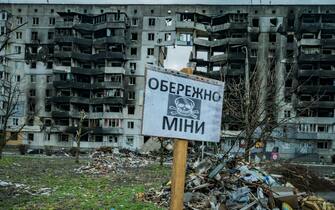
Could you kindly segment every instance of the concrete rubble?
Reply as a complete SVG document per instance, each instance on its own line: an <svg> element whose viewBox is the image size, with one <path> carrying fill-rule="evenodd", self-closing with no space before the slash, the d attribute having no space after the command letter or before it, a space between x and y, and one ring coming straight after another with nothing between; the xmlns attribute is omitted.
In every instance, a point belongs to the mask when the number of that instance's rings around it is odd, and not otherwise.
<svg viewBox="0 0 335 210"><path fill-rule="evenodd" d="M127 168L131 168L144 167L148 165L153 162L148 156L144 155L136 154L133 152L124 150L126 151L108 153L101 151L96 151L90 155L90 160L87 164L75 169L75 172L81 174L81 173L93 175L102 175L110 173L125 173Z"/></svg>
<svg viewBox="0 0 335 210"><path fill-rule="evenodd" d="M24 194L35 195L49 195L54 191L50 188L40 188L36 189L30 186L24 184L9 182L1 180L0 181L0 189L2 188L6 188L7 192L12 196L16 196Z"/></svg>
<svg viewBox="0 0 335 210"><path fill-rule="evenodd" d="M232 158L224 161L207 157L202 160L195 160L188 164L185 184L184 205L184 209L197 210L201 210L205 209L212 210L246 210L250 209L257 210L291 210L295 209L308 210L335 210L335 206L319 197L313 196L311 193L301 192L288 182L280 182L281 175L276 175L268 174L263 168L243 161L237 158ZM150 188L140 200L153 202L163 207L169 207L171 193L170 188L171 183L167 182L159 191Z"/></svg>

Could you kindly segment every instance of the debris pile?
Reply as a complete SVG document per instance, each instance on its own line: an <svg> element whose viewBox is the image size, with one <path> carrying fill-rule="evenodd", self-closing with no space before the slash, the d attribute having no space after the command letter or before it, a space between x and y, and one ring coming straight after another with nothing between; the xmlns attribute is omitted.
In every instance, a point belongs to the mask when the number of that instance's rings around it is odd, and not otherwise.
<svg viewBox="0 0 335 210"><path fill-rule="evenodd" d="M329 210L335 210L335 206L327 202L320 198L308 196L305 192L301 193L290 183L281 183L278 179L279 176L269 174L260 168L242 161L241 159L236 158L232 158L226 161L222 161L218 164L213 164L218 161L207 158L201 161L198 160L188 165L185 185L184 204L185 209L191 209L232 210L239 209L243 210L252 209L260 210L277 209L287 209L320 210L324 209ZM164 207L169 207L171 193L170 186L171 183L167 183L158 191L151 189L142 196L144 201L150 201ZM316 206L322 206L319 208Z"/></svg>
<svg viewBox="0 0 335 210"><path fill-rule="evenodd" d="M94 175L103 175L109 173L125 173L125 169L130 168L135 168L142 167L146 166L152 162L149 157L140 155L130 151L119 152L115 153L106 153L102 151L95 151L90 157L90 162L86 165L84 165L74 170L77 173L82 173Z"/></svg>
<svg viewBox="0 0 335 210"><path fill-rule="evenodd" d="M8 182L0 180L0 189L5 188L7 193L8 193L12 196L16 196L24 194L35 195L49 195L54 191L50 188L44 188L34 189L31 187L27 185L23 184Z"/></svg>

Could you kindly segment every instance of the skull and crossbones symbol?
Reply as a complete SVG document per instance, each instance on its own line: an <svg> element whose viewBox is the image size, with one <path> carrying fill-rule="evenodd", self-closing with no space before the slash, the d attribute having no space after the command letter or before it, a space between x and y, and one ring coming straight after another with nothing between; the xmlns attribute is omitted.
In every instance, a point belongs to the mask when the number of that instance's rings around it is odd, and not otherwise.
<svg viewBox="0 0 335 210"><path fill-rule="evenodd" d="M169 109L174 110L169 113L172 115L179 115L189 117L191 117L195 119L199 116L195 115L200 113L199 112L198 110L193 110L195 106L195 105L194 101L186 97L179 97L175 99L175 106L170 106Z"/></svg>

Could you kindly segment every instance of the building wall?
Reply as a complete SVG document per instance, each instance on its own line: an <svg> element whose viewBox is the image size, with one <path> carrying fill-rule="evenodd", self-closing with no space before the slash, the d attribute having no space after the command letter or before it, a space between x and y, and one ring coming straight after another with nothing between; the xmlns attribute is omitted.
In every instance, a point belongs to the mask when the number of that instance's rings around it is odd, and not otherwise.
<svg viewBox="0 0 335 210"><path fill-rule="evenodd" d="M123 132L120 136L118 146L127 147L134 149L141 147L145 139L140 135L143 99L145 64L149 63L162 66L167 46L184 45L193 47L190 63L196 70L213 74L221 65L234 75L244 76L244 55L241 50L235 57L227 58L221 50L226 47L241 48L241 45L249 47L250 65L263 65L263 72L259 75L263 78L261 86L265 86L267 71L270 67L269 55L276 58L274 68L277 80L276 100L281 103L281 108L277 114L278 120L286 118L287 113L295 119L288 122L295 127L289 135L296 149L290 150L283 146L284 150L294 156L305 141L317 149L312 151L323 154L329 158L334 152L335 129L333 125L335 117L334 112L335 107L333 89L332 85L323 86L323 82L330 82L321 78L334 79L335 64L332 59L335 54L333 41L325 40L320 34L326 32L335 38L334 32L335 28L334 24L335 7L330 5L316 6L281 6L275 5L271 6L257 5L250 6L218 5L73 5L56 5L2 4L4 9L12 14L12 22L17 22L17 16L22 16L24 22L28 20L28 24L16 30L22 33L22 39L13 39L12 47L21 46L23 52L27 52L25 48L31 44L40 46L49 44L53 46L56 42L47 39L49 32L53 32L63 20L58 13L63 12L71 12L95 15L111 12L125 13L129 19L125 30L126 44L125 49L126 59L124 63L125 75L124 83L128 84L129 77L136 77L136 85L127 85L125 94L130 90L135 90L135 115L127 115L130 104L123 105L122 124ZM45 112L45 89L49 88L55 91L52 82L47 82L47 75L51 75L55 78L55 70L67 71L64 66L53 64L53 69L47 69L45 62L49 58L38 58L36 69L30 68L30 63L23 60L23 55L15 61L24 67L25 100L29 100L28 89L36 88L36 106L38 111L34 119L34 125L26 127L25 132L36 134L30 144L42 147L46 145L61 146L73 146L73 143L59 142L59 131L43 126L45 119L53 119L51 112ZM301 98L317 89L323 89L330 97L326 102L313 105L316 113L320 113L327 109L332 110L333 115L329 117L320 114L305 116L301 116L300 107L307 106ZM311 63L318 68L317 84L313 87L304 87L290 94L289 89L298 86L304 75L310 73L303 70L303 65ZM242 34L241 41L225 44L223 39L221 47L212 37L226 34L233 37L235 33ZM304 52L313 49L321 55L324 47L331 49L326 56L314 58L311 54L304 58ZM295 66L292 87L285 86L286 74L291 66ZM99 145L115 145L109 142L107 134L102 142L84 142L83 147L95 147ZM37 31L41 36L39 44L30 40L33 31ZM317 148L320 141L330 142L326 149ZM304 23L303 18L316 17L315 22L311 23ZM331 66L331 71L325 72L319 68L326 64ZM127 143L127 137L134 137L134 142L132 146ZM128 128L128 121L134 121L134 129ZM313 39L303 37L309 33L316 35ZM240 64L240 69L232 69L231 64ZM33 17L39 17L39 24L33 24ZM131 48L137 48L137 55L131 55ZM148 55L148 47L154 49L154 55ZM261 88L261 93L265 96L267 92L267 88ZM132 33L137 33L137 40L132 40ZM48 24L53 16L56 24ZM28 115L28 107L25 106L24 116ZM313 127L313 129L298 129L304 126ZM148 40L148 34L153 34L153 40ZM31 82L31 76L36 76L36 82ZM154 19L156 23L149 25L150 19ZM328 23L321 22L329 16ZM328 126L326 133L321 126ZM50 132L50 140L44 139ZM136 62L136 70L131 69ZM254 26L254 19L258 20ZM226 16L229 20L224 22ZM189 17L182 20L185 16Z"/></svg>

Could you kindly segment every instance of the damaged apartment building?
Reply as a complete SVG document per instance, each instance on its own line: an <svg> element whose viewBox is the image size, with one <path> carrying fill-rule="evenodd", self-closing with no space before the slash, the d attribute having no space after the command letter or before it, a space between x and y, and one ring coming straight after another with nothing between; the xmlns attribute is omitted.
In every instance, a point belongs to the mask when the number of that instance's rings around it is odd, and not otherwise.
<svg viewBox="0 0 335 210"><path fill-rule="evenodd" d="M331 161L335 148L335 41L335 7L327 5L319 6L298 5L296 6L260 5L112 5L3 4L1 13L7 13L6 20L0 19L2 27L4 21L11 22L11 29L25 24L10 34L10 41L1 53L18 53L2 60L2 66L13 68L22 75L22 82L24 86L24 106L21 107L23 115L18 117L20 122L28 121L24 131L23 143L38 148L47 146L60 147L70 147L74 146L73 137L78 127L80 111L85 110L86 117L83 122L85 134L82 138L82 148L91 148L109 146L135 149L141 147L147 138L141 136L141 125L145 68L146 63L164 67L167 50L174 50L174 46L190 46L189 64L198 73L227 81L245 77L246 67L250 70L261 64L264 68L262 74L267 76L269 69L275 69L277 84L284 84L275 93L276 98L286 104L276 114L278 118L294 118L288 121L289 128L285 133L285 140L269 141L266 146L267 151L277 150L282 158L306 157L321 158ZM238 134L238 125L224 119L222 141L224 146L232 143L230 139L225 133ZM273 58L274 62L268 62Z"/></svg>

